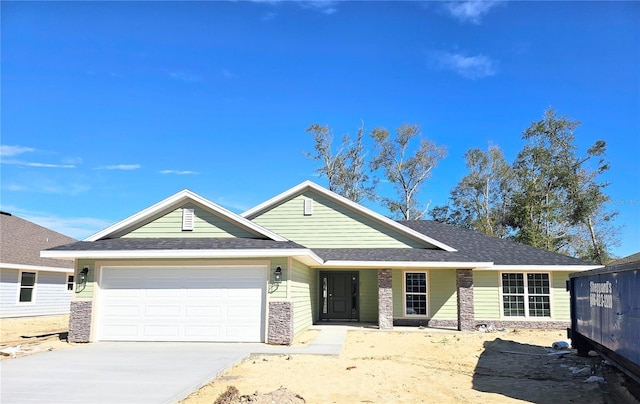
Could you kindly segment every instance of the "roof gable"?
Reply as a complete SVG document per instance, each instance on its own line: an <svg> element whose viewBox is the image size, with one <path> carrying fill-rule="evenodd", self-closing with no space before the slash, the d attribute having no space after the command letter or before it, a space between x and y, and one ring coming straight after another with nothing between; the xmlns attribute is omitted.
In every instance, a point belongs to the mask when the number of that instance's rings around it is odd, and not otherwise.
<svg viewBox="0 0 640 404"><path fill-rule="evenodd" d="M448 245L398 223L320 186L310 181L306 181L243 213L242 216L310 248L355 247L432 248L448 251L457 251ZM314 200L313 212L305 214L304 199Z"/></svg>
<svg viewBox="0 0 640 404"><path fill-rule="evenodd" d="M149 238L162 237L246 237L270 239L277 241L287 241L284 238L188 190L183 190L89 237L84 241L95 241L110 238L145 237ZM181 222L182 208L193 208L196 215L196 225L193 231L182 231ZM202 225L198 231L198 222Z"/></svg>

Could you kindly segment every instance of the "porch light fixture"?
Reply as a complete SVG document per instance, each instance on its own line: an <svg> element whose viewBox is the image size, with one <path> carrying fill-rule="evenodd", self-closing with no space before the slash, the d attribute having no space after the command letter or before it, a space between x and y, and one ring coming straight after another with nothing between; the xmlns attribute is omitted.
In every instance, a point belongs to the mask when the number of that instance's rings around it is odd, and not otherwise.
<svg viewBox="0 0 640 404"><path fill-rule="evenodd" d="M282 281L282 269L279 265L275 270L274 275L275 279L275 283L281 283Z"/></svg>
<svg viewBox="0 0 640 404"><path fill-rule="evenodd" d="M80 272L80 283L82 284L86 283L86 279L89 271L89 268L88 267L84 267Z"/></svg>

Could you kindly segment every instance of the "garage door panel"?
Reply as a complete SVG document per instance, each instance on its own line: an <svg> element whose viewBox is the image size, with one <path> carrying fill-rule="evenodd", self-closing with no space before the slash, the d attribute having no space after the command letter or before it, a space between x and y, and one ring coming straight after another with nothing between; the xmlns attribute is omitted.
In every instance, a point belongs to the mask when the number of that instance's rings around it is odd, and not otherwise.
<svg viewBox="0 0 640 404"><path fill-rule="evenodd" d="M103 308L102 310L104 318L115 317L139 317L140 313L140 307L136 305L111 305Z"/></svg>
<svg viewBox="0 0 640 404"><path fill-rule="evenodd" d="M263 319L266 278L266 267L155 268L113 267L103 269L101 284L98 335L98 340L175 341L221 341L258 342L263 341Z"/></svg>

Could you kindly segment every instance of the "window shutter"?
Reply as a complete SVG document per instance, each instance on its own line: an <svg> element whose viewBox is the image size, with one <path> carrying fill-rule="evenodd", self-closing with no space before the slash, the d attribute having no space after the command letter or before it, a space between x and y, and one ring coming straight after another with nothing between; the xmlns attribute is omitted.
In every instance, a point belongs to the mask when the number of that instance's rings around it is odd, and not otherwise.
<svg viewBox="0 0 640 404"><path fill-rule="evenodd" d="M194 209L190 208L183 208L182 223L182 230L185 231L192 231L194 228Z"/></svg>

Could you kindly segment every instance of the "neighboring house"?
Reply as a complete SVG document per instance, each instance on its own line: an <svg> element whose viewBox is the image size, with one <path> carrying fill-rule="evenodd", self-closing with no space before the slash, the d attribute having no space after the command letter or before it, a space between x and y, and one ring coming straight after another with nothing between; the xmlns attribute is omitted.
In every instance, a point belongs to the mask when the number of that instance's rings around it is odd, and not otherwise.
<svg viewBox="0 0 640 404"><path fill-rule="evenodd" d="M609 263L607 266L614 266L621 265L638 262L640 261L640 252L638 252L622 258L620 258L615 260Z"/></svg>
<svg viewBox="0 0 640 404"><path fill-rule="evenodd" d="M0 318L68 314L70 309L70 302L73 296L73 263L49 258L41 258L39 251L64 244L76 242L76 240L5 212L0 212Z"/></svg>
<svg viewBox="0 0 640 404"><path fill-rule="evenodd" d="M564 287L569 273L601 267L581 260L430 221L394 221L307 181L240 215L231 212L187 190L178 193L82 241L41 252L44 257L74 260L78 278L84 270L87 278L79 282L71 308L70 337L72 341L128 340L135 341L244 341L290 344L296 334L315 323L353 321L377 323L380 329L392 329L394 325L421 325L472 330L479 324L518 327L557 328L569 325L569 296Z"/></svg>

